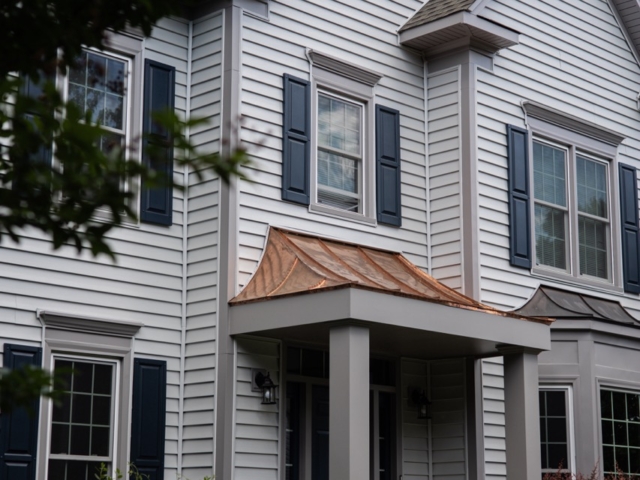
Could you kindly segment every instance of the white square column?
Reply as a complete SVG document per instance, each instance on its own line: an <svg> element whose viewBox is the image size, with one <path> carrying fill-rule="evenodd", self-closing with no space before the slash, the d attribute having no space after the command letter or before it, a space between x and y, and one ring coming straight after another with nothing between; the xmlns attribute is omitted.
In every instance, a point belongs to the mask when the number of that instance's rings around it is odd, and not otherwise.
<svg viewBox="0 0 640 480"><path fill-rule="evenodd" d="M369 329L364 327L349 325L331 328L330 337L329 428L329 480L369 480L370 473L369 422Z"/></svg>
<svg viewBox="0 0 640 480"><path fill-rule="evenodd" d="M504 356L505 407L507 480L539 480L541 476L541 465L538 372L538 352L520 348L506 348L500 349Z"/></svg>

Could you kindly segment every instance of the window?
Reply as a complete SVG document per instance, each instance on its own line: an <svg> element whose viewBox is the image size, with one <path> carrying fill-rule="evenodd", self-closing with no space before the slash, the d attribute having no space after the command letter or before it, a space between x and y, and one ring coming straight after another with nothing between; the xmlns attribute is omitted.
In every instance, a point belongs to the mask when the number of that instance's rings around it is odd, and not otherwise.
<svg viewBox="0 0 640 480"><path fill-rule="evenodd" d="M290 480L328 480L329 462L329 388L328 384L329 372L329 354L325 351L304 348L288 347L287 352L287 372L284 441L285 450L284 457L285 479ZM371 480L388 480L396 478L396 381L394 363L386 359L371 358L370 363L370 447L371 469L370 474Z"/></svg>
<svg viewBox="0 0 640 480"><path fill-rule="evenodd" d="M571 145L565 146L534 138L533 145L533 187L535 254L536 266L583 278L612 282L611 230L610 225L611 212L610 203L610 161L588 153Z"/></svg>
<svg viewBox="0 0 640 480"><path fill-rule="evenodd" d="M372 225L384 224L400 227L402 223L401 203L401 166L400 111L374 102L374 88L383 75L336 58L308 49L307 54L311 64L310 80L295 77L287 73L283 74L282 200L306 206L311 212L340 217Z"/></svg>
<svg viewBox="0 0 640 480"><path fill-rule="evenodd" d="M63 373L68 388L59 405L54 406L52 413L48 469L48 480L93 480L102 462L112 471L114 444L114 426L113 419L117 416L114 389L117 382L117 363L70 357L54 356L54 369Z"/></svg>
<svg viewBox="0 0 640 480"><path fill-rule="evenodd" d="M364 105L355 103L324 92L318 92L318 106L317 177L318 181L317 190L317 203L346 211L362 213L362 206L363 136L363 117Z"/></svg>
<svg viewBox="0 0 640 480"><path fill-rule="evenodd" d="M545 386L540 388L539 393L540 427L541 449L541 465L543 474L557 472L560 466L562 471L567 472L574 471L571 434L572 426L570 388L566 387Z"/></svg>
<svg viewBox="0 0 640 480"><path fill-rule="evenodd" d="M376 211L375 189L374 185L376 164L374 141L375 110L374 105L374 87L380 77L357 67L312 51L310 55L313 60L311 98L311 121L312 125L311 146L311 188L310 211L343 217L368 223L375 223ZM344 76L339 73L345 71Z"/></svg>
<svg viewBox="0 0 640 480"><path fill-rule="evenodd" d="M132 417L132 400L135 405L136 393L131 391L136 386L135 371L133 382L130 373L134 366L132 339L142 325L138 323L100 319L43 311L38 315L46 326L43 366L46 370L60 371L65 377L66 391L59 406L49 401L43 402L38 447L38 479L49 480L94 480L97 467L104 462L112 475L116 468L125 472L130 453L129 442L133 445L135 440L131 429ZM153 402L147 401L148 408L152 409Z"/></svg>
<svg viewBox="0 0 640 480"><path fill-rule="evenodd" d="M602 454L604 475L616 475L616 466L627 475L634 475L640 472L640 394L636 393L605 389L601 389L600 396L602 431Z"/></svg>
<svg viewBox="0 0 640 480"><path fill-rule="evenodd" d="M101 137L101 149L107 153L115 146L123 146L127 143L128 103L130 61L123 57L91 51L85 51L77 58L74 66L70 68L66 83L67 98L77 106L83 114L89 110L92 114L92 121L99 123L112 134Z"/></svg>

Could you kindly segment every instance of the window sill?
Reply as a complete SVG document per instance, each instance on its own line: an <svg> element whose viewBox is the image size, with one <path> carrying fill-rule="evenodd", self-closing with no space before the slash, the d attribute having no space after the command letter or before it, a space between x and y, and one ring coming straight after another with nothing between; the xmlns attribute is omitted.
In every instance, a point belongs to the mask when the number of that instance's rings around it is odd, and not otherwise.
<svg viewBox="0 0 640 480"><path fill-rule="evenodd" d="M375 218L368 217L362 214L350 212L318 204L312 203L309 207L309 212L331 217L343 219L367 225L372 226L376 226L377 222Z"/></svg>
<svg viewBox="0 0 640 480"><path fill-rule="evenodd" d="M549 280L563 285L580 288L595 292L611 294L622 297L625 296L623 288L614 284L603 281L592 280L584 277L576 277L571 275L553 271L539 267L533 267L531 270L532 277L542 280Z"/></svg>

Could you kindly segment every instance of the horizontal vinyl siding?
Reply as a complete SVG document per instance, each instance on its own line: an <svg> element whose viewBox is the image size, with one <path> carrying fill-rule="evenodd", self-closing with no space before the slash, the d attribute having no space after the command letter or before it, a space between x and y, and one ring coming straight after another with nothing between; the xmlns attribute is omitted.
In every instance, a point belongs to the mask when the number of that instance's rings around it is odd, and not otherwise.
<svg viewBox="0 0 640 480"><path fill-rule="evenodd" d="M177 473L179 388L182 286L182 194L177 189L174 193L174 224L169 227L143 224L118 228L109 233L108 241L117 258L116 264L105 257L93 258L88 251L77 252L68 246L53 252L50 240L32 230L21 231L21 243L16 245L3 236L0 251L0 351L6 342L37 346L41 344L41 326L36 317L36 308L81 316L100 317L121 321L140 322L144 325L135 338L135 356L167 360L167 396L165 478L175 478ZM144 56L176 67L176 106L179 113L185 114L187 24L179 20L163 19L144 42ZM134 99L134 108L142 108L142 98ZM183 183L182 172L175 172L174 180ZM142 77L132 81L143 83Z"/></svg>
<svg viewBox="0 0 640 480"><path fill-rule="evenodd" d="M432 361L430 367L431 417L432 452L433 474L434 480L466 480L466 456L465 397L465 377L464 362L460 360Z"/></svg>
<svg viewBox="0 0 640 480"><path fill-rule="evenodd" d="M270 22L266 23L247 15L243 17L241 112L244 120L240 135L255 163L245 171L252 182L240 182L238 286L242 288L256 268L262 251L268 226L274 225L298 229L351 241L402 251L419 266L427 268L426 247L426 213L423 70L421 58L397 46L396 29L422 4L418 1L388 2L375 1L357 2L282 0L270 3ZM378 72L385 75L375 88L376 103L401 110L401 136L403 225L400 229L383 225L371 226L334 217L309 213L306 207L281 201L282 161L282 75L286 73L309 79L309 63L305 54L307 47ZM374 166L374 159L365 159L369 168Z"/></svg>
<svg viewBox="0 0 640 480"><path fill-rule="evenodd" d="M235 445L235 480L278 480L279 462L279 434L280 416L278 408L284 406L284 398L275 405L261 405L261 392L251 392L251 369L256 368L268 370L275 385L281 384L280 373L279 342L266 341L255 338L239 338L237 342Z"/></svg>
<svg viewBox="0 0 640 480"><path fill-rule="evenodd" d="M493 72L478 69L478 102L477 111L478 139L478 198L481 282L481 301L507 310L523 305L541 282L589 292L619 301L636 315L640 315L640 303L637 298L571 283L532 276L529 270L512 267L509 262L509 228L506 124L525 126L520 102L525 99L541 103L617 132L626 137L618 151L618 161L639 167L640 147L636 98L640 76L640 69L607 2L603 0L521 1L497 0L489 3L482 13L484 17L520 32L520 44L501 51L495 58ZM504 479L506 475L503 380L501 360L484 360L483 365L484 396L485 466L487 478ZM617 202L617 185L610 198ZM613 225L617 227L620 219L613 217ZM609 172L617 178L615 168ZM617 258L616 269L621 264Z"/></svg>
<svg viewBox="0 0 640 480"><path fill-rule="evenodd" d="M484 425L485 469L485 479L490 480L506 480L506 458L504 390L503 365L502 357L492 359L486 359L482 361L482 385Z"/></svg>
<svg viewBox="0 0 640 480"><path fill-rule="evenodd" d="M403 359L401 365L402 439L402 478L408 480L429 480L429 433L427 420L418 419L418 410L409 396L409 390L415 388L428 392L427 380L428 376L428 363L423 361Z"/></svg>
<svg viewBox="0 0 640 480"><path fill-rule="evenodd" d="M450 287L459 290L462 286L462 256L461 243L462 227L461 222L460 133L460 97L459 68L428 76L428 129L430 234L431 256L431 274L440 281Z"/></svg>
<svg viewBox="0 0 640 480"><path fill-rule="evenodd" d="M212 474L213 460L214 419L218 268L218 195L219 179L207 176L200 180L196 172L189 172L187 229L187 275L185 367L184 429L183 438L183 474L185 478L199 479ZM192 117L207 119L209 124L191 130L191 140L201 153L214 153L220 151L221 71L223 32L222 14L218 13L195 20L193 24L190 111Z"/></svg>
<svg viewBox="0 0 640 480"><path fill-rule="evenodd" d="M519 45L503 50L494 60L494 73L478 70L478 102L479 212L482 289L482 301L503 308L514 308L523 304L541 281L531 276L528 270L511 267L509 263L508 212L508 178L506 154L506 123L524 127L524 115L520 105L521 100L526 99L550 106L617 132L626 137L619 149L618 161L640 167L640 123L637 116L636 96L640 77L640 70L607 2L603 0L568 0L561 2L543 2L527 0L516 2L494 1L483 12L483 16L521 32ZM640 303L637 298L612 296L640 315ZM617 201L617 185L612 198ZM613 218L616 229L620 219ZM596 294L608 296L603 290Z"/></svg>

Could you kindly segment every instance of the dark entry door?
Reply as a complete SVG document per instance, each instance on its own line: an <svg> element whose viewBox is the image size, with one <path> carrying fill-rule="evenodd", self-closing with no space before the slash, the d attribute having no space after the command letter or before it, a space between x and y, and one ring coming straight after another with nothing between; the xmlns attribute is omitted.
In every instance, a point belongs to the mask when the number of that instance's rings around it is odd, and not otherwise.
<svg viewBox="0 0 640 480"><path fill-rule="evenodd" d="M325 386L314 385L312 388L312 480L329 480L329 389Z"/></svg>

